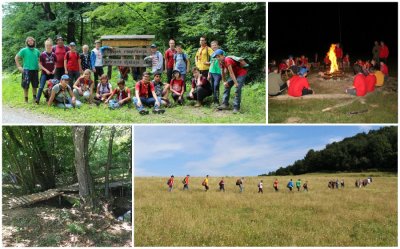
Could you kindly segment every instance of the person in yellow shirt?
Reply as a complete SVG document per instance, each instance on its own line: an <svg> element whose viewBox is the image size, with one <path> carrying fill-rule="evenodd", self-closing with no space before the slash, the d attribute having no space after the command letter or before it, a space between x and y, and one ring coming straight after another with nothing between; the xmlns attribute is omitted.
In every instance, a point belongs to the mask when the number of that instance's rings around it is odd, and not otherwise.
<svg viewBox="0 0 400 249"><path fill-rule="evenodd" d="M383 86L384 82L384 75L380 70L376 70L375 72L376 80L376 85L374 86Z"/></svg>
<svg viewBox="0 0 400 249"><path fill-rule="evenodd" d="M209 189L209 183L208 179L209 175L208 174L204 180L203 180L202 184L205 188L205 191L208 191Z"/></svg>
<svg viewBox="0 0 400 249"><path fill-rule="evenodd" d="M200 47L197 52L195 58L195 64L197 68L199 68L201 74L205 77L209 76L208 75L209 70L210 66L210 58L214 51L209 47L207 46L207 42L205 37L203 35L200 39Z"/></svg>

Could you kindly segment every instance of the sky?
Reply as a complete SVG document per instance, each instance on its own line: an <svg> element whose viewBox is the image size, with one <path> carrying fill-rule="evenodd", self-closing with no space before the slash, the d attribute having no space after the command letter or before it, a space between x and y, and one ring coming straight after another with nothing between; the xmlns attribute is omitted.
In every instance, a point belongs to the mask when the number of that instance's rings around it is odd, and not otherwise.
<svg viewBox="0 0 400 249"><path fill-rule="evenodd" d="M321 59L328 51L331 43L341 42L344 53L349 53L351 59L358 59L356 57L363 59L369 59L372 55L372 49L375 40L383 41L389 46L389 60L391 57L393 63L397 57L398 11L397 3L365 3L361 2L355 3L323 3L310 2L306 3L268 3L268 45L269 57L277 60L281 60L289 55L299 56L303 53L314 61L314 55L317 51Z"/></svg>
<svg viewBox="0 0 400 249"><path fill-rule="evenodd" d="M291 164L296 160L303 159L305 155L310 149L319 150L323 149L328 143L337 142L361 132L367 132L372 129L379 129L379 126L361 126L134 126L134 170L135 176L183 176L188 174L192 176L203 176L207 175L214 176L254 176L276 170L281 166L285 167Z"/></svg>

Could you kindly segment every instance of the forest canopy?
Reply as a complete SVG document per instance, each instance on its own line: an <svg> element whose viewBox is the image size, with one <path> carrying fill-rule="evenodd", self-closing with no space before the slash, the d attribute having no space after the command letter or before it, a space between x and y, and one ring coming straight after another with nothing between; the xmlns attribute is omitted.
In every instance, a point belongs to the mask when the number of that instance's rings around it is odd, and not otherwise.
<svg viewBox="0 0 400 249"><path fill-rule="evenodd" d="M15 70L14 56L24 45L27 36L35 37L38 49L43 50L44 42L48 37L54 39L58 35L64 36L67 42L77 42L79 52L83 43L93 47L94 41L104 35L139 35L146 34L155 35L154 41L162 52L168 48L168 40L173 37L184 49L192 61L199 44L199 37L203 35L207 37L208 42L215 40L219 41L220 45L228 54L245 57L250 63L250 78L265 77L266 21L266 3L187 3L183 2L159 3L142 2L132 3L96 3L64 2L40 2L24 3L3 3L3 70Z"/></svg>
<svg viewBox="0 0 400 249"><path fill-rule="evenodd" d="M390 127L384 127L378 130L372 130L367 133L360 133L352 137L346 138L339 142L334 142L326 145L325 149L319 151L309 150L303 159L295 161L293 164L286 167L281 167L275 171L267 173L270 175L296 175L315 172L354 172L369 171L373 170L389 172L397 172L398 150L398 144L397 139L398 135L397 127L392 126Z"/></svg>

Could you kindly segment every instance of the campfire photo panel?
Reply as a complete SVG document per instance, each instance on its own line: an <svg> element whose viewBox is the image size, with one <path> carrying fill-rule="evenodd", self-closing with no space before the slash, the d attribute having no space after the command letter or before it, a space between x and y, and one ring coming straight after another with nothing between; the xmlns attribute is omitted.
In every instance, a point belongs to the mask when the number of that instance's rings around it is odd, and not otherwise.
<svg viewBox="0 0 400 249"><path fill-rule="evenodd" d="M398 2L382 3L374 2L362 3L340 2L330 3L298 2L269 2L268 11L268 123L398 123ZM293 20L301 16L312 16L312 21L307 25L293 26ZM354 25L359 21L371 19L372 12L375 20L367 25ZM282 27L289 27L284 33ZM286 16L294 18L282 18Z"/></svg>

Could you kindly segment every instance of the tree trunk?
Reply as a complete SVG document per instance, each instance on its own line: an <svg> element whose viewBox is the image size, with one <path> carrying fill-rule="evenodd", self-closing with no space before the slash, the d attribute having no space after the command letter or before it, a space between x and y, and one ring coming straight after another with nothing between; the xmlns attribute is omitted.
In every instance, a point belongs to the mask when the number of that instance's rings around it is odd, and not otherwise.
<svg viewBox="0 0 400 249"><path fill-rule="evenodd" d="M93 207L95 206L94 191L93 183L91 175L89 168L88 148L89 140L89 134L90 128L87 126L74 126L72 129L74 146L75 156L75 165L79 186L79 195L84 201L87 206Z"/></svg>
<svg viewBox="0 0 400 249"><path fill-rule="evenodd" d="M83 41L84 29L84 25L82 13L80 13L80 45L83 46Z"/></svg>
<svg viewBox="0 0 400 249"><path fill-rule="evenodd" d="M108 151L108 158L105 170L105 197L108 198L109 198L109 170L111 166L112 158L112 153L113 141L116 129L114 126L112 126L110 135Z"/></svg>

